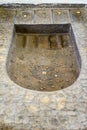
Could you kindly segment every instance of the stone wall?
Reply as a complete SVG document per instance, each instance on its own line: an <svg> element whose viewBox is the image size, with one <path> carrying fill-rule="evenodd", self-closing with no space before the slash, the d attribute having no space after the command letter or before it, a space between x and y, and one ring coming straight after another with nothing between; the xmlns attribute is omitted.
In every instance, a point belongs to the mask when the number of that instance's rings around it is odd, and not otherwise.
<svg viewBox="0 0 87 130"><path fill-rule="evenodd" d="M19 8L14 7L4 8L0 8L0 130L87 130L87 9L83 8L80 8L81 14L79 18L74 15L73 12L74 11L79 9L75 8L72 9L68 7L67 9L65 8L60 9L63 10L67 10L69 14L70 22L72 26L76 40L77 46L78 47L81 58L81 69L80 74L76 82L70 86L65 89L59 90L61 91L49 92L43 92L35 91L23 88L12 81L10 79L8 76L6 68L7 59L9 48L12 42L13 30L15 22L17 24L21 23L30 24L35 22L31 19L24 18L23 13L23 12L27 12L31 14L34 10L37 12L38 8L32 8L24 6L24 7ZM46 12L52 13L50 11L55 9L54 8L45 8ZM43 17L40 17L39 19L44 25ZM59 21L55 21L57 25ZM56 10L61 10L58 8L56 8ZM51 22L53 21L49 21L49 23ZM40 9L42 10L42 8L39 8Z"/></svg>

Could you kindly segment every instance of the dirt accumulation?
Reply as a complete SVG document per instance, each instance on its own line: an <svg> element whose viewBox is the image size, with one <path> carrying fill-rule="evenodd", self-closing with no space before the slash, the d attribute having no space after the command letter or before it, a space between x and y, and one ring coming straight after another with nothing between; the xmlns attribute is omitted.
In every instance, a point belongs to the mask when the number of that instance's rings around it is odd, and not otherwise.
<svg viewBox="0 0 87 130"><path fill-rule="evenodd" d="M8 73L10 77L13 81L19 85L28 89L36 90L41 91L54 91L62 89L67 87L73 84L76 80L79 74L79 71L78 64L74 48L71 41L69 34L64 34L60 35L56 34L50 35L49 33L48 35L44 34L45 35L39 34L22 34L20 33L15 35L14 42L12 45L11 56L10 61L8 65Z"/></svg>

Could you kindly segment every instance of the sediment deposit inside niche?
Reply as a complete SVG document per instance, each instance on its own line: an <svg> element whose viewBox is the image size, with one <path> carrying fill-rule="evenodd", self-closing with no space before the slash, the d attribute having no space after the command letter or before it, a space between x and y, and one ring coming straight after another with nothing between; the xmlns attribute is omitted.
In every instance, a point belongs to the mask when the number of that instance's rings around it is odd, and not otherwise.
<svg viewBox="0 0 87 130"><path fill-rule="evenodd" d="M77 78L79 74L79 71L76 57L72 43L69 34L60 34L62 35L56 34L22 34L20 33L15 35L14 42L12 48L10 61L8 67L8 72L10 77L13 81L19 85L28 89L43 91L53 91L62 89L67 87L74 83Z"/></svg>

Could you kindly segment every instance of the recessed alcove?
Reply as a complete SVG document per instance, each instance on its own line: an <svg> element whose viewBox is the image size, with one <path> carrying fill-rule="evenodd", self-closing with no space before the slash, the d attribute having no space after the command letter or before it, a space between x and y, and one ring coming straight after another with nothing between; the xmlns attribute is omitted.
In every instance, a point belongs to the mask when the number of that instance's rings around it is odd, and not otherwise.
<svg viewBox="0 0 87 130"><path fill-rule="evenodd" d="M20 86L28 89L42 91L56 91L68 87L74 83L78 77L79 76L81 64L80 63L80 58L74 35L71 24L51 24L47 25L38 24L34 25L14 25L13 38L9 51L8 58L7 67L7 71L10 78L13 81Z"/></svg>

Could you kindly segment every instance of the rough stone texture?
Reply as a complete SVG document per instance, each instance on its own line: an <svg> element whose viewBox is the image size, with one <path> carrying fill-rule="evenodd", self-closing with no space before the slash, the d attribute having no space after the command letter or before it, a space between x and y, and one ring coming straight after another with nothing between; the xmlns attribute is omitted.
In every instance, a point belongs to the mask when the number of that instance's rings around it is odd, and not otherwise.
<svg viewBox="0 0 87 130"><path fill-rule="evenodd" d="M21 87L16 84L12 81L10 79L8 76L6 69L7 56L12 39L14 23L18 22L17 21L21 22L21 17L18 21L17 16L17 12L21 13L18 8L12 8L4 9L0 8L0 130L53 130L87 130L87 61L87 24L85 19L87 19L87 9L79 9L81 10L83 15L80 19L80 20L76 15L74 19L73 9L70 10L70 21L72 25L74 32L77 44L81 58L81 71L79 77L75 83L67 88L59 91L53 92L46 92L32 91ZM28 19L22 22L24 22L28 24L35 19L30 19L30 21ZM3 14L3 10L5 10L6 14L4 16ZM10 11L11 16L6 12ZM30 12L31 12L31 8L28 8L28 12L30 9ZM52 19L50 17L50 24ZM27 10L25 6L25 9L27 13ZM49 7L49 11L50 13L50 9ZM33 13L30 13L32 15ZM39 9L34 9L37 10Z"/></svg>
<svg viewBox="0 0 87 130"><path fill-rule="evenodd" d="M28 9L28 7L26 11L26 9L21 9L17 10L17 14L15 20L17 21L14 23L19 24L27 24L28 21L31 25L34 21L33 18L34 20L34 10L32 9Z"/></svg>
<svg viewBox="0 0 87 130"><path fill-rule="evenodd" d="M70 23L69 14L69 10L64 10L58 9L60 10L56 9L53 9L53 23L59 24L62 23L60 24L65 24Z"/></svg>
<svg viewBox="0 0 87 130"><path fill-rule="evenodd" d="M51 24L52 23L51 10L47 9L36 9L35 12L35 23L38 24Z"/></svg>

